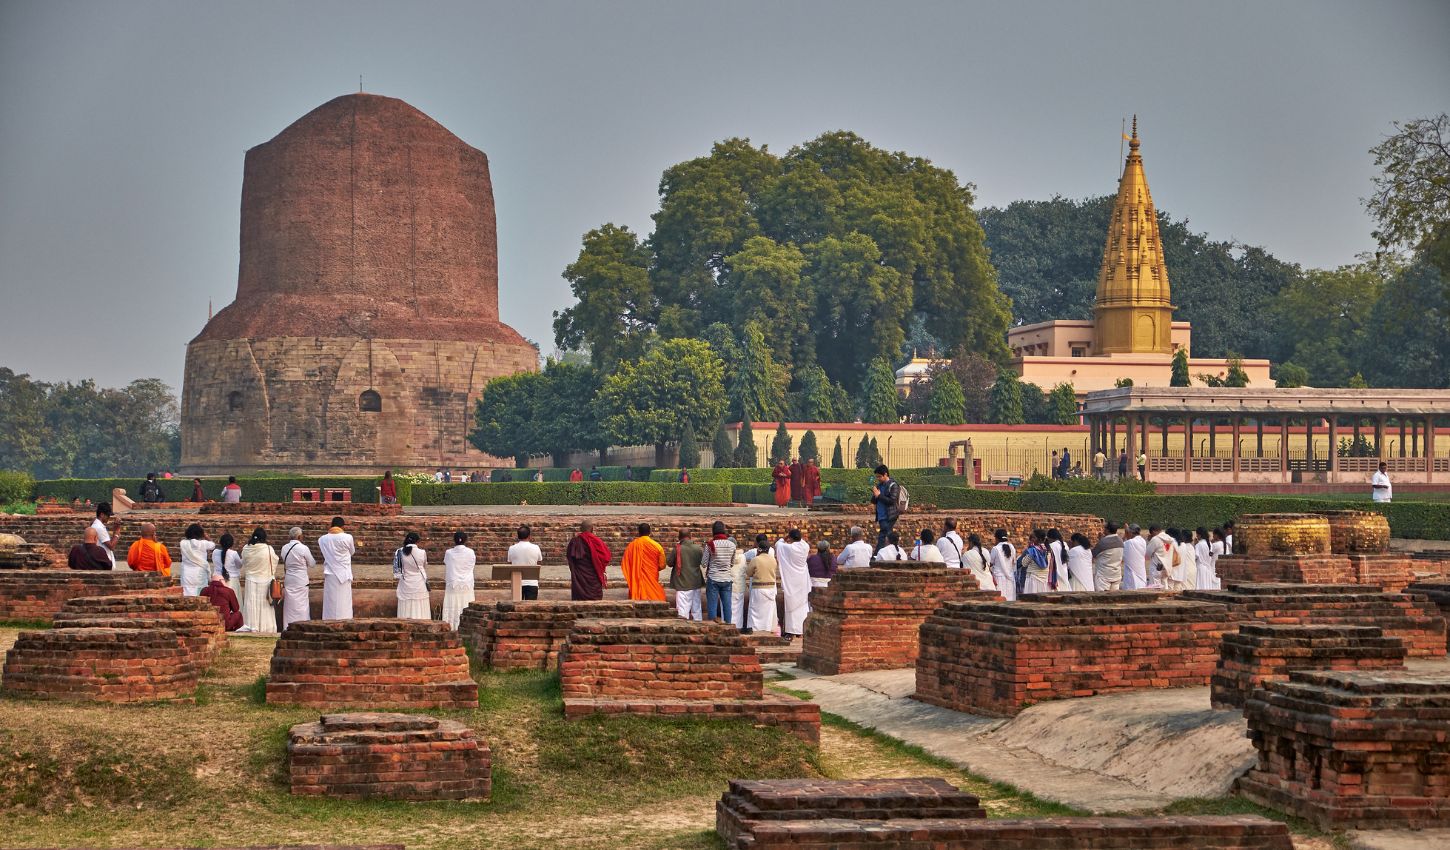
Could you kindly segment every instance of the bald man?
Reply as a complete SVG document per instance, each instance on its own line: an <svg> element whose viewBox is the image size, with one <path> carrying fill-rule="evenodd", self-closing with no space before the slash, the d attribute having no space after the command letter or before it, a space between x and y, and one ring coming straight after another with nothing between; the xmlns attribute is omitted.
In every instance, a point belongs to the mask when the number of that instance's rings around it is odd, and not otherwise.
<svg viewBox="0 0 1450 850"><path fill-rule="evenodd" d="M85 570L109 570L113 569L109 552L98 543L98 533L94 527L89 527L85 530L83 542L74 545L68 555L68 565L70 569Z"/></svg>
<svg viewBox="0 0 1450 850"><path fill-rule="evenodd" d="M172 561L167 548L157 540L157 530L154 523L147 522L142 525L139 539L130 546L127 553L126 562L132 570L140 572L157 572L166 577L170 577Z"/></svg>

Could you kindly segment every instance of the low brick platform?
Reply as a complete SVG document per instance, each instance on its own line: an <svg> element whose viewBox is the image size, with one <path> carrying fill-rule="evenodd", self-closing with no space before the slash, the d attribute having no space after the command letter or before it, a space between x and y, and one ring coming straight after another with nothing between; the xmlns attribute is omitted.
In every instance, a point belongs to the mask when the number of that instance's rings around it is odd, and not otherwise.
<svg viewBox="0 0 1450 850"><path fill-rule="evenodd" d="M1385 635L1403 641L1409 657L1441 657L1446 651L1445 622L1428 598L1410 594L1396 594L1354 585L1315 585L1242 583L1216 591L1184 591L1180 598L1227 605L1233 623L1260 622L1284 625L1359 625L1380 627Z"/></svg>
<svg viewBox="0 0 1450 850"><path fill-rule="evenodd" d="M54 699L122 703L175 699L193 693L201 670L194 655L171 629L60 628L43 631L22 631L6 655L1 685L6 693Z"/></svg>
<svg viewBox="0 0 1450 850"><path fill-rule="evenodd" d="M871 568L839 570L826 588L813 589L810 596L811 611L805 622L799 667L824 675L913 666L918 654L918 630L927 617L946 599L978 599L985 601L1001 598L995 591L981 591L970 571L914 562L876 562Z"/></svg>
<svg viewBox="0 0 1450 850"><path fill-rule="evenodd" d="M1256 816L1197 816L1125 818L1087 817L1024 819L898 819L882 821L837 819L761 822L752 832L727 845L732 850L1149 850L1181 848L1185 850L1294 850L1287 825Z"/></svg>
<svg viewBox="0 0 1450 850"><path fill-rule="evenodd" d="M699 621L632 619L578 619L559 654L558 662L566 717L575 718L597 713L678 716L740 717L781 727L812 744L819 743L819 706L790 697L764 695L762 667L757 654L733 626Z"/></svg>
<svg viewBox="0 0 1450 850"><path fill-rule="evenodd" d="M987 817L979 799L938 778L843 780L811 779L731 780L727 791L716 805L717 832L728 846L733 846L762 823L773 822L830 819L883 821L904 818L927 819L977 819Z"/></svg>
<svg viewBox="0 0 1450 850"><path fill-rule="evenodd" d="M762 664L780 663L785 664L798 664L802 650L802 642L798 639L787 639L784 635L761 632L744 635L747 644L754 648Z"/></svg>
<svg viewBox="0 0 1450 850"><path fill-rule="evenodd" d="M402 515L402 506L351 502L245 502L241 503L210 502L199 505L199 514L206 515L288 516L331 517L341 515L351 518L358 517L389 517Z"/></svg>
<svg viewBox="0 0 1450 850"><path fill-rule="evenodd" d="M1255 583L1334 584L1355 583L1354 569L1347 556L1331 554L1258 556L1236 555L1222 555L1216 563L1216 572L1223 584L1248 582Z"/></svg>
<svg viewBox="0 0 1450 850"><path fill-rule="evenodd" d="M324 714L319 721L292 726L287 747L291 793L295 795L326 796L346 799L451 800L484 799L491 791L491 757L488 745L463 723L424 715L369 713Z"/></svg>
<svg viewBox="0 0 1450 850"><path fill-rule="evenodd" d="M80 597L115 595L119 593L162 589L168 581L157 573L66 570L29 570L0 572L0 620L28 620L49 622L68 600Z"/></svg>
<svg viewBox="0 0 1450 850"><path fill-rule="evenodd" d="M457 634L445 622L386 618L297 622L288 627L278 640L272 657L265 695L268 703L330 707L401 708L474 708L478 702L477 684L470 678L467 655Z"/></svg>
<svg viewBox="0 0 1450 850"><path fill-rule="evenodd" d="M1403 669L1407 650L1399 639L1385 636L1380 628L1365 626L1306 626L1247 623L1223 636L1219 663L1211 681L1211 704L1216 709L1242 708L1254 690L1272 681L1288 681L1290 672L1297 670L1386 670Z"/></svg>
<svg viewBox="0 0 1450 850"><path fill-rule="evenodd" d="M1406 593L1427 599L1436 606L1442 618L1450 625L1450 581L1421 581L1410 584L1406 589ZM1447 639L1447 649L1450 649L1450 639Z"/></svg>
<svg viewBox="0 0 1450 850"><path fill-rule="evenodd" d="M1218 659L1219 639L1231 627L1225 606L1143 591L1027 595L1012 603L947 601L921 626L921 652L916 664L916 699L961 711L992 716L1011 716L1038 702L1141 689L1208 685Z"/></svg>
<svg viewBox="0 0 1450 850"><path fill-rule="evenodd" d="M1381 554L1348 554L1344 556L1348 561L1352 581L1362 586L1377 587L1390 592L1400 592L1416 580L1416 566L1413 558L1395 554L1385 553Z"/></svg>
<svg viewBox="0 0 1450 850"><path fill-rule="evenodd" d="M1325 828L1421 828L1450 826L1450 674L1343 672L1293 672L1288 682L1273 682L1250 698L1244 710L1250 737L1258 753L1257 765L1238 780L1238 793L1253 801L1305 818Z"/></svg>
<svg viewBox="0 0 1450 850"><path fill-rule="evenodd" d="M674 606L661 602L600 600L556 602L538 601L477 602L469 605L461 614L458 631L465 645L472 653L474 660L493 669L531 669L544 670L557 668L558 654L577 619L673 618L677 616Z"/></svg>
<svg viewBox="0 0 1450 850"><path fill-rule="evenodd" d="M67 601L52 620L55 627L168 628L176 631L186 645L195 653L203 666L209 665L226 644L226 631L215 606L204 598L184 596L178 593L160 592L125 595L75 598ZM126 625L126 621L134 621L135 625Z"/></svg>

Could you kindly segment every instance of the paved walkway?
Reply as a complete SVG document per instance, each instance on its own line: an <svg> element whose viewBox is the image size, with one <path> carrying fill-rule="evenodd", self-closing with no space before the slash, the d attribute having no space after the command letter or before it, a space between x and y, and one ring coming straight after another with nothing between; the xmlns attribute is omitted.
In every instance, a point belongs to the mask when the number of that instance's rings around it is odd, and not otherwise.
<svg viewBox="0 0 1450 850"><path fill-rule="evenodd" d="M608 516L764 516L778 517L784 515L806 516L811 513L802 508L778 508L755 505L743 506L705 506L617 505L589 504L585 505L478 505L410 506L403 508L404 515L565 516L569 517Z"/></svg>

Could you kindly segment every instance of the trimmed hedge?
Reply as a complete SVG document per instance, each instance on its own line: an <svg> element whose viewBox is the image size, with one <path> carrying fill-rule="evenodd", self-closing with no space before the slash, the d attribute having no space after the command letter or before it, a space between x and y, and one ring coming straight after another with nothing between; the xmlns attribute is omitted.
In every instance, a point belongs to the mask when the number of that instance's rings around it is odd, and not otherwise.
<svg viewBox="0 0 1450 850"><path fill-rule="evenodd" d="M1026 480L1019 489L1023 491L1045 491L1087 493L1128 494L1151 494L1156 492L1156 486L1153 482L1140 480L1136 478L1117 479L1075 478L1059 479L1040 474L1035 474Z"/></svg>
<svg viewBox="0 0 1450 850"><path fill-rule="evenodd" d="M380 476L258 477L237 476L244 502L291 502L292 489L303 487L350 488L354 502L377 503ZM59 479L36 481L35 497L54 497L67 501L78 498L89 499L93 502L108 501L114 488L124 488L130 498L139 499L139 488L144 477L98 479ZM190 477L177 477L170 479L158 479L168 502L181 502L190 498L192 486ZM210 498L219 500L222 487L228 480L224 477L203 477L203 492ZM404 479L395 478L400 505L411 504L411 483Z"/></svg>
<svg viewBox="0 0 1450 850"><path fill-rule="evenodd" d="M535 468L520 468L507 467L491 469L492 480L499 483L531 483ZM569 476L573 468L546 467L542 469L544 476L544 483L569 483ZM620 481L625 481L625 466L605 466L597 468L604 482ZM633 482L644 482L654 480L662 480L653 477L654 467L632 467ZM512 478L512 482L498 482L499 473L508 473ZM580 466L581 471L587 479L590 470L589 466ZM672 482L676 479L667 476L667 480Z"/></svg>
<svg viewBox="0 0 1450 850"><path fill-rule="evenodd" d="M730 485L717 483L665 484L654 482L586 482L581 483L531 482L422 484L412 487L412 504L422 506L463 505L515 505L525 502L532 505L601 504L622 503L728 503L733 501Z"/></svg>
<svg viewBox="0 0 1450 850"><path fill-rule="evenodd" d="M701 468L689 470L692 483L771 484L771 468ZM821 468L821 478L823 487L838 485L861 487L869 487L874 479L873 471L865 469L843 469ZM941 467L896 469L892 474L909 487L915 482L922 483L961 480L946 469ZM650 479L655 482L675 482L678 475L678 470L660 469L653 472Z"/></svg>

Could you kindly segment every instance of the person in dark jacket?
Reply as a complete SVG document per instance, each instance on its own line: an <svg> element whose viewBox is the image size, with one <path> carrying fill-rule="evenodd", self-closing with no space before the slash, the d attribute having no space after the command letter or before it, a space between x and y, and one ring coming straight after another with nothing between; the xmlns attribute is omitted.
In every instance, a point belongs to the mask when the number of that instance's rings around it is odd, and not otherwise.
<svg viewBox="0 0 1450 850"><path fill-rule="evenodd" d="M899 484L890 477L888 467L883 464L875 468L876 483L873 487L871 501L875 508L875 514L879 529L876 547L876 552L886 546L888 537L899 517L899 511L897 507Z"/></svg>
<svg viewBox="0 0 1450 850"><path fill-rule="evenodd" d="M155 473L147 473L145 481L141 484L138 492L142 502L152 504L160 503L165 501L165 495L157 481L157 477Z"/></svg>

